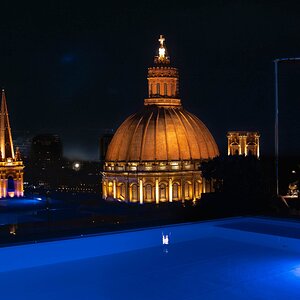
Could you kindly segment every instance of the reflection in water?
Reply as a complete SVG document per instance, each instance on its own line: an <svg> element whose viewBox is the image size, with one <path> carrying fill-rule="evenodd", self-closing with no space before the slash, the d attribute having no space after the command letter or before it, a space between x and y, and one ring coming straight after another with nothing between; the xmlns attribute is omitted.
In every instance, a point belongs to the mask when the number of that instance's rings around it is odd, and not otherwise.
<svg viewBox="0 0 300 300"><path fill-rule="evenodd" d="M18 228L17 224L12 224L9 228L9 233L12 235L16 235L17 228Z"/></svg>
<svg viewBox="0 0 300 300"><path fill-rule="evenodd" d="M169 236L168 235L164 235L162 232L162 241L163 245L168 245L169 243Z"/></svg>
<svg viewBox="0 0 300 300"><path fill-rule="evenodd" d="M163 252L167 254L169 252L168 247L170 241L169 236L170 238L171 233L167 234L164 234L162 231L162 244L164 245L163 250Z"/></svg>

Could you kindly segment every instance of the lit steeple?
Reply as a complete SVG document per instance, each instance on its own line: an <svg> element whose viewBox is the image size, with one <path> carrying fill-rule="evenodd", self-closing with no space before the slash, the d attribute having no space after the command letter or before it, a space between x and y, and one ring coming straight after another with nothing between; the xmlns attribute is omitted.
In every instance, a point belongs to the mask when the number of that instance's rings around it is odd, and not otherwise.
<svg viewBox="0 0 300 300"><path fill-rule="evenodd" d="M21 157L19 149L16 150L16 156L14 151L11 131L8 113L5 92L2 88L2 95L0 111L0 170L1 174L0 183L0 198L13 197L22 197L24 193L23 186L23 172L24 166Z"/></svg>
<svg viewBox="0 0 300 300"><path fill-rule="evenodd" d="M15 158L12 138L10 125L6 101L6 98L4 89L2 89L1 112L0 110L0 149L2 157L2 160L7 160L5 159L9 158L14 160Z"/></svg>

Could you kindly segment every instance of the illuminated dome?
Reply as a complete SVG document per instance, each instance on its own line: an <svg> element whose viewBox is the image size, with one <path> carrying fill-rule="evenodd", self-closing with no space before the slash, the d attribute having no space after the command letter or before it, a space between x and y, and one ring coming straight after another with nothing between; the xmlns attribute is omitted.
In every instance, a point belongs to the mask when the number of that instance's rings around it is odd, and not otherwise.
<svg viewBox="0 0 300 300"><path fill-rule="evenodd" d="M106 156L106 161L166 161L197 160L214 158L219 154L217 146L211 134L204 124L194 115L177 106L168 106L168 107L153 105L147 105L143 110L128 117L119 128L115 134L109 146Z"/></svg>
<svg viewBox="0 0 300 300"><path fill-rule="evenodd" d="M205 125L194 115L184 110L179 97L179 74L177 68L170 67L170 59L165 45L163 36L159 38L160 46L154 60L154 67L148 68L148 97L144 101L144 106L142 110L128 117L118 129L109 145L106 155L102 182L103 198L129 202L150 203L170 202L175 201L195 200L200 198L202 193L210 192L214 190L212 181L205 181L201 174L200 167L202 161L214 158L219 155L218 148L213 137Z"/></svg>

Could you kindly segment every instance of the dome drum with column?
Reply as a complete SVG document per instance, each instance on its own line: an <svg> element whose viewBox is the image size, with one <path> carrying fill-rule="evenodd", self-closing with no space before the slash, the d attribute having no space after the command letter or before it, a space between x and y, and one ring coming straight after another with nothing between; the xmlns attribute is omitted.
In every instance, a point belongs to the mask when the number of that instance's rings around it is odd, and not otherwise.
<svg viewBox="0 0 300 300"><path fill-rule="evenodd" d="M130 172L126 173L119 173L119 174L107 172L106 175L105 181L103 181L103 197L106 199L115 199L128 202L149 203L172 202L178 201L193 200L200 199L202 193L214 191L213 190L212 182L204 180L199 171L169 172L139 172L138 176L134 173Z"/></svg>
<svg viewBox="0 0 300 300"><path fill-rule="evenodd" d="M110 162L105 162L105 171L122 172L130 172L134 171L145 172L167 172L178 171L195 170L199 170L200 162L190 161L168 161L170 162L162 161L151 161L147 162L116 162L118 163Z"/></svg>
<svg viewBox="0 0 300 300"><path fill-rule="evenodd" d="M164 50L164 40L161 35L159 56L155 57L155 67L148 69L149 96L144 101L144 109L128 117L117 130L108 148L106 155L102 182L104 199L115 199L121 201L144 203L153 203L193 200L199 199L202 193L213 191L213 184L204 180L199 169L202 161L214 158L219 155L218 148L211 134L204 124L194 115L184 110L178 97L179 85L179 75L177 69L169 66L170 60Z"/></svg>

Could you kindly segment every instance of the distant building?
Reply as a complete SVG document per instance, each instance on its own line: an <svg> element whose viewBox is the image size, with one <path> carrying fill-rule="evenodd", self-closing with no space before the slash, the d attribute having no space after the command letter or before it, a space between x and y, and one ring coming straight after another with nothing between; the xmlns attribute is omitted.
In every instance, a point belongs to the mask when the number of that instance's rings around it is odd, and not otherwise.
<svg viewBox="0 0 300 300"><path fill-rule="evenodd" d="M253 155L259 158L260 154L260 136L259 132L236 131L235 131L231 131L227 133L228 145L228 155L243 155L247 156L249 155Z"/></svg>
<svg viewBox="0 0 300 300"><path fill-rule="evenodd" d="M42 135L35 136L32 140L31 148L30 153L30 157L31 161L35 161L35 163L48 163L60 161L62 158L63 151L62 148L62 143L58 135L48 134L40 134Z"/></svg>
<svg viewBox="0 0 300 300"><path fill-rule="evenodd" d="M14 137L13 142L15 146L19 148L22 155L23 160L25 161L29 158L32 141L32 136L30 132L28 131L14 131Z"/></svg>
<svg viewBox="0 0 300 300"><path fill-rule="evenodd" d="M29 158L27 166L26 179L29 186L42 188L48 190L58 185L61 178L61 170L63 166L63 159L62 155L63 151L62 147L62 143L58 135L50 134L42 134L35 136L32 140Z"/></svg>
<svg viewBox="0 0 300 300"><path fill-rule="evenodd" d="M5 94L4 90L2 90L2 96L0 116L0 176L0 198L11 197L20 197L24 195L23 188L23 172L24 166L21 157L20 152L17 147L15 153L13 143L8 113Z"/></svg>

